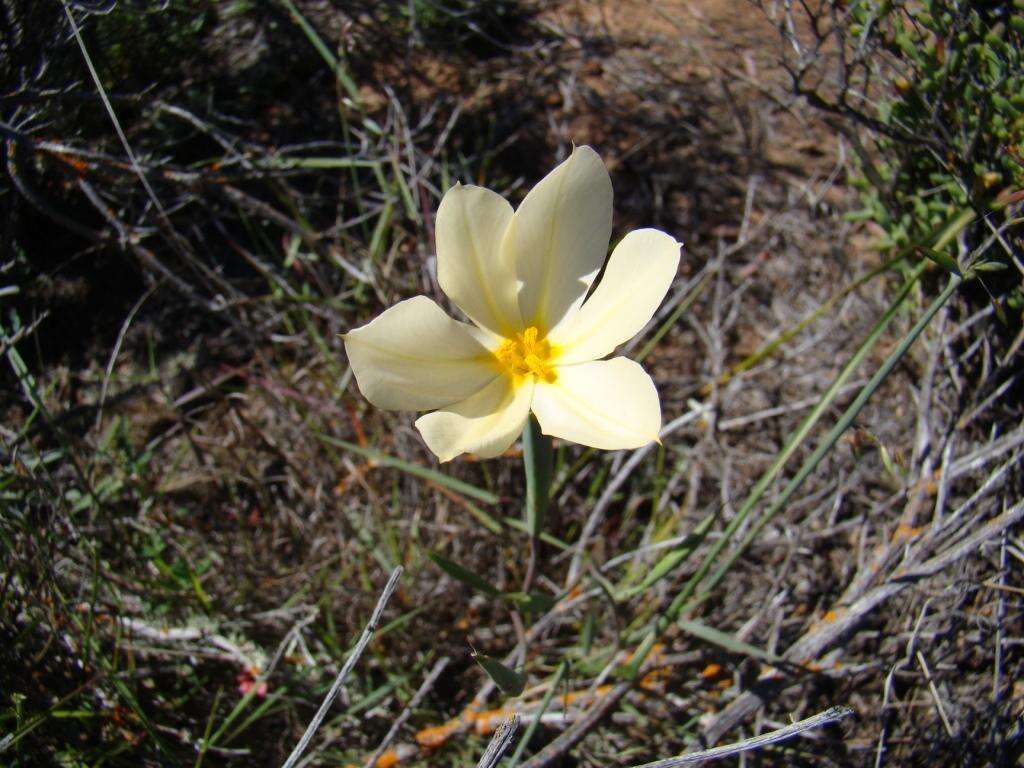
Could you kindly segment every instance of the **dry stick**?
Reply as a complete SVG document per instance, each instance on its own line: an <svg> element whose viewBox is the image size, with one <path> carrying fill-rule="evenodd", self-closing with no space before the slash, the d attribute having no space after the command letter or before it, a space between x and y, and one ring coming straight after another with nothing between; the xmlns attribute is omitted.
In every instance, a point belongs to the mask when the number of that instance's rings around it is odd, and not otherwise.
<svg viewBox="0 0 1024 768"><path fill-rule="evenodd" d="M68 19L74 36L82 54L88 70L123 147L128 157L132 167L164 222L174 237L180 237L171 223L167 213L150 184L136 156L129 143L103 86L86 47L77 23L68 5L64 1L63 8Z"/></svg>
<svg viewBox="0 0 1024 768"><path fill-rule="evenodd" d="M608 484L592 510L577 541L573 547L573 554L565 584L567 590L577 582L588 542L599 524L603 520L604 514L621 486L639 464L654 447L656 443L651 443L634 451ZM659 434L659 438L664 438L707 413L708 408L703 405L698 405L663 427Z"/></svg>
<svg viewBox="0 0 1024 768"><path fill-rule="evenodd" d="M614 496L618 491L620 487L652 449L656 443L652 443L635 450L609 484L593 509L587 520L575 546L575 551L566 578L566 588L577 581L586 547L591 537L602 519Z"/></svg>
<svg viewBox="0 0 1024 768"><path fill-rule="evenodd" d="M836 706L813 716L776 730L732 744L644 764L634 768L670 768L704 762L710 760L733 755L783 741L806 731L839 721L854 714L854 710L848 707Z"/></svg>
<svg viewBox="0 0 1024 768"><path fill-rule="evenodd" d="M529 760L520 764L519 768L544 768L574 747L608 714L616 707L623 696L632 689L635 679L619 683L584 714L582 718L555 739Z"/></svg>
<svg viewBox="0 0 1024 768"><path fill-rule="evenodd" d="M6 355L7 351L17 345L24 339L32 335L44 321L48 319L50 314L50 310L43 310L37 318L30 324L21 328L12 335L8 336L0 336L0 356Z"/></svg>
<svg viewBox="0 0 1024 768"><path fill-rule="evenodd" d="M494 768L498 763L511 743L520 725L520 718L517 713L502 722L477 765L477 768Z"/></svg>
<svg viewBox="0 0 1024 768"><path fill-rule="evenodd" d="M126 335L135 316L149 297L162 285L162 281L157 281L143 294L129 312L121 326L117 338L106 367L102 383L100 396L96 408L96 418L94 422L94 428L98 429L102 421L103 411L107 396L110 381L117 358Z"/></svg>
<svg viewBox="0 0 1024 768"><path fill-rule="evenodd" d="M385 607L394 590L403 571L402 567L398 566L393 571L379 598L369 621L364 629L362 634L335 680L323 702L297 745L281 768L293 768L299 759L326 716L332 704L340 692L342 685L372 637Z"/></svg>
<svg viewBox="0 0 1024 768"><path fill-rule="evenodd" d="M86 47L80 29L66 0L60 1L89 73L117 135L130 162L130 167L139 179L158 214L158 218L165 228L168 235L168 240L182 258L191 263L228 295L232 292L230 284L214 271L195 259L189 251L187 240L178 232L148 179L145 171L129 142ZM195 303L216 309L219 301L204 301L182 280L164 267L154 255L133 238L129 238L127 243L142 260L168 278L175 287ZM88 183L80 185L87 197L108 220L117 219L95 194L90 193ZM115 225L122 237L127 233L127 228ZM163 175L172 177L166 170Z"/></svg>
<svg viewBox="0 0 1024 768"><path fill-rule="evenodd" d="M916 656L917 660L924 674L928 687L936 706L939 716L950 739L955 739L956 735L953 727L951 724L930 670L923 655L920 650L916 650Z"/></svg>
<svg viewBox="0 0 1024 768"><path fill-rule="evenodd" d="M407 705L395 721L372 755L364 762L364 768L374 768L401 728L411 715L413 709L417 707L425 696L433 687L436 681L450 661L450 657L444 657L437 662Z"/></svg>
<svg viewBox="0 0 1024 768"><path fill-rule="evenodd" d="M996 624L993 675L992 702L997 705L1001 698L1001 677L1003 634L1003 625L1006 615L1005 594L1004 590L1000 588L996 614ZM1005 587L1005 580L1007 572L1007 536L1004 531L1000 548L999 583L993 586Z"/></svg>
<svg viewBox="0 0 1024 768"><path fill-rule="evenodd" d="M1020 501L1010 509L955 545L919 565L898 570L888 580L865 594L839 613L835 621L816 625L792 646L785 655L786 660L797 663L816 658L822 651L847 634L880 604L893 597L918 580L933 575L978 549L982 543L1003 532L1024 519L1024 501ZM704 739L713 742L765 703L763 697L752 690L746 692L721 711L704 731Z"/></svg>

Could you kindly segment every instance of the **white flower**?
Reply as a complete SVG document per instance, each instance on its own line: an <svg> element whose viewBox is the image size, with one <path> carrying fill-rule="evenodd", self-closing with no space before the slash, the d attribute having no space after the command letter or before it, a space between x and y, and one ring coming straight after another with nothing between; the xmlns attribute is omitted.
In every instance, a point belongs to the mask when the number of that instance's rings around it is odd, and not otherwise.
<svg viewBox="0 0 1024 768"><path fill-rule="evenodd" d="M671 236L654 229L635 230L623 238L611 254L603 278L587 300L583 301L606 258L612 222L612 190L609 175L597 154L588 147L579 147L528 194L516 212L500 195L481 187L457 185L444 194L436 218L438 277L441 288L474 324L452 320L434 301L422 295L396 304L368 324L345 334L345 346L359 388L371 403L385 409L434 410L415 421L428 447L444 462L466 451L487 458L499 455L517 439L532 410L545 434L602 449L637 448L657 438L661 423L660 403L653 382L638 364L623 357L601 359L639 332L655 312L676 275L681 247Z"/></svg>

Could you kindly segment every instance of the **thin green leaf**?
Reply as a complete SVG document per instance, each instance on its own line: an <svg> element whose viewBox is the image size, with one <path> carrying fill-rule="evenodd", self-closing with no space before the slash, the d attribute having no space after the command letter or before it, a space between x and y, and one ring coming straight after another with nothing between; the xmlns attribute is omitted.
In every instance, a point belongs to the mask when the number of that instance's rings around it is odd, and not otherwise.
<svg viewBox="0 0 1024 768"><path fill-rule="evenodd" d="M471 655L475 662L481 666L486 673L503 693L509 696L518 696L523 690L525 686L525 677L491 657L474 651Z"/></svg>
<svg viewBox="0 0 1024 768"><path fill-rule="evenodd" d="M541 531L539 535L540 540L553 546L562 551L566 551L572 548L570 545L564 542L547 532ZM530 534L529 526L525 521L514 518L506 517L501 520L508 526L520 532Z"/></svg>
<svg viewBox="0 0 1024 768"><path fill-rule="evenodd" d="M535 416L531 415L527 422L523 435L524 461L527 494L525 519L530 537L538 537L543 526L550 493L553 470L553 451L552 438L543 434Z"/></svg>
<svg viewBox="0 0 1024 768"><path fill-rule="evenodd" d="M931 249L940 251L947 245L969 224L976 218L976 212L972 209L968 208L961 211L940 227L934 235L930 245Z"/></svg>
<svg viewBox="0 0 1024 768"><path fill-rule="evenodd" d="M562 661L556 671L541 703L529 725L521 737L509 761L508 768L515 768L518 764L525 749L530 741L562 680L569 668L569 662Z"/></svg>
<svg viewBox="0 0 1024 768"><path fill-rule="evenodd" d="M934 316L955 292L962 281L953 274L944 290L932 303L860 391L852 403L847 407L838 421L802 465L780 494L746 534L743 539L711 577L702 594L694 605L704 601L709 596L710 590L714 588L760 532L789 501L805 480L853 422L861 410Z"/></svg>
<svg viewBox="0 0 1024 768"><path fill-rule="evenodd" d="M295 22L301 29L313 46L332 70L352 101L358 109L362 110L361 98L357 87L345 68L344 64L333 54L316 31L300 12L291 0L280 0Z"/></svg>
<svg viewBox="0 0 1024 768"><path fill-rule="evenodd" d="M475 573L433 551L429 551L426 556L442 570L453 578L489 596L500 598L504 597L503 593L483 578Z"/></svg>
<svg viewBox="0 0 1024 768"><path fill-rule="evenodd" d="M622 591L620 595L622 599L629 598L647 590L671 572L691 554L703 541L715 518L715 515L709 515L697 525L693 532L668 553L661 558L647 574L640 584Z"/></svg>
<svg viewBox="0 0 1024 768"><path fill-rule="evenodd" d="M918 252L952 274L960 276L962 274L959 265L955 259L943 251L936 250L928 247L919 247Z"/></svg>
<svg viewBox="0 0 1024 768"><path fill-rule="evenodd" d="M375 462L380 466L391 467L440 485L450 490L476 499L486 504L497 504L499 500L498 496L490 492L465 482L448 476L440 472L392 457L375 449L365 448L346 441L319 433L314 433L318 439L326 443L358 454Z"/></svg>
<svg viewBox="0 0 1024 768"><path fill-rule="evenodd" d="M269 157L259 163L259 167L264 167L277 170L288 170L299 169L318 170L364 168L376 168L380 166L380 161L345 157Z"/></svg>
<svg viewBox="0 0 1024 768"><path fill-rule="evenodd" d="M738 640L729 634L713 628L699 622L680 618L677 623L682 630L695 637L718 646L731 653L750 657L773 663L779 660L777 656L748 643Z"/></svg>
<svg viewBox="0 0 1024 768"><path fill-rule="evenodd" d="M718 378L718 386L723 385L738 374L750 369L773 354L803 330L826 314L841 300L874 278L888 271L905 258L905 254L900 253L853 281L805 316L797 323L762 346L756 351L733 366Z"/></svg>
<svg viewBox="0 0 1024 768"><path fill-rule="evenodd" d="M760 478L724 532L705 556L700 566L676 596L668 608L643 632L638 650L634 653L630 664L616 671L631 678L638 674L642 663L658 638L670 624L708 599L716 586L763 528L788 501L852 422L870 397L962 281L953 275L943 293L937 298L881 366L785 488L703 585L702 593L695 596L696 589L704 580L739 527L745 523L767 489L836 398L841 387L864 361L894 317L899 313L911 290L927 267L926 260L916 264L886 312L878 321L840 372L817 404L790 437L772 464ZM951 238L956 233L948 227L943 233Z"/></svg>
<svg viewBox="0 0 1024 768"><path fill-rule="evenodd" d="M676 615L690 599L734 534L743 525L767 490L833 403L841 389L866 358L885 330L900 311L911 290L924 271L927 261L918 263L900 289L890 307L879 320L830 385L817 404L789 437L771 465L761 476L721 536L710 549L700 566L676 597L669 609L669 615Z"/></svg>
<svg viewBox="0 0 1024 768"><path fill-rule="evenodd" d="M656 330L652 337L648 340L637 354L635 358L637 362L642 362L658 344L684 313L688 311L706 287L710 284L713 273L709 271L702 278L680 302Z"/></svg>
<svg viewBox="0 0 1024 768"><path fill-rule="evenodd" d="M555 606L556 602L555 597L541 593L535 593L513 592L503 594L504 599L516 605L518 609L526 613L541 613L549 611Z"/></svg>

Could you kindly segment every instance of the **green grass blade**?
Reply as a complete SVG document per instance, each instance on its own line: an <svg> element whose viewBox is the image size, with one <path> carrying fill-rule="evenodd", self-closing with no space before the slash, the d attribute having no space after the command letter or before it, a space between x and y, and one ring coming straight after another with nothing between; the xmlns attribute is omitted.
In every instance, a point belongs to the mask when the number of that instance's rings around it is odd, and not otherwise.
<svg viewBox="0 0 1024 768"><path fill-rule="evenodd" d="M710 282L713 272L709 271L693 288L658 328L654 334L644 345L635 358L637 362L642 362L680 318L693 304Z"/></svg>
<svg viewBox="0 0 1024 768"><path fill-rule="evenodd" d="M334 55L320 36L291 0L280 0L296 23L310 42L334 73L338 80L358 109L362 112L362 104L358 89L342 62Z"/></svg>
<svg viewBox="0 0 1024 768"><path fill-rule="evenodd" d="M555 692L568 670L570 664L566 661L562 661L556 671L538 709L526 730L520 738L508 764L508 768L515 768L528 744L541 721L543 715L547 710Z"/></svg>
<svg viewBox="0 0 1024 768"><path fill-rule="evenodd" d="M748 643L738 640L731 635L696 621L681 619L676 623L687 634L715 645L730 653L759 659L773 664L779 660L777 656Z"/></svg>
<svg viewBox="0 0 1024 768"><path fill-rule="evenodd" d="M571 549L571 546L563 541L542 530L539 535L540 540L555 547L561 551L567 551ZM502 521L509 527L524 533L529 534L530 532L528 524L522 520L514 518L506 517Z"/></svg>
<svg viewBox="0 0 1024 768"><path fill-rule="evenodd" d="M223 738L223 744L229 744L242 733L262 717L270 713L271 708L288 692L284 687L275 691L265 698L253 711L248 714L242 722ZM218 742L218 738L214 738L211 742L211 747Z"/></svg>
<svg viewBox="0 0 1024 768"><path fill-rule="evenodd" d="M619 599L628 599L647 590L667 575L686 559L703 541L717 515L712 514L705 517L684 540L660 558L656 564L649 570L640 584L633 587L620 590Z"/></svg>
<svg viewBox="0 0 1024 768"><path fill-rule="evenodd" d="M365 168L376 168L380 165L379 161L344 157L271 157L260 162L258 167L276 170L319 170Z"/></svg>
<svg viewBox="0 0 1024 768"><path fill-rule="evenodd" d="M814 310L806 315L794 325L765 344L721 375L716 382L720 387L739 374L745 372L773 354L785 344L828 312L841 300L876 277L891 269L906 257L902 253L889 259L855 280L835 294Z"/></svg>
<svg viewBox="0 0 1024 768"><path fill-rule="evenodd" d="M500 498L495 494L432 469L401 460L374 449L367 448L336 438L319 433L314 433L318 439L325 443L356 453L382 466L398 469L409 474L439 485L457 493L465 495L487 504L497 504Z"/></svg>
<svg viewBox="0 0 1024 768"><path fill-rule="evenodd" d="M487 580L470 570L453 561L447 559L435 552L429 550L426 555L432 562L451 577L491 597L502 597L502 592L491 584Z"/></svg>
<svg viewBox="0 0 1024 768"><path fill-rule="evenodd" d="M770 341L719 377L717 384L722 385L735 376L749 369L771 355L808 326L820 318L845 297L879 275L890 270L909 256L921 253L955 274L960 274L955 259L944 254L944 248L977 216L972 209L964 209L951 217L933 230L923 242L902 248L897 254L855 280L802 319L794 326Z"/></svg>
<svg viewBox="0 0 1024 768"><path fill-rule="evenodd" d="M711 548L696 571L684 585L668 607L653 624L636 637L641 641L629 664L621 668L616 674L631 678L638 674L643 662L659 636L685 611L692 607L691 598L735 533L745 522L765 492L834 401L842 387L866 358L885 330L900 311L910 293L929 263L923 259L913 269L898 291L888 310L883 314L823 395L821 399L789 438L771 465L761 476L721 536ZM720 568L716 575L725 573Z"/></svg>
<svg viewBox="0 0 1024 768"><path fill-rule="evenodd" d="M525 687L525 677L496 659L484 654L473 652L472 657L481 667L502 692L509 696L518 696Z"/></svg>
<svg viewBox="0 0 1024 768"><path fill-rule="evenodd" d="M761 476L721 536L714 544L702 563L674 600L668 614L675 615L690 598L735 533L745 522L763 495L837 397L841 389L867 357L891 322L902 308L911 290L929 262L921 261L913 270L898 292L895 299L833 381L817 404L789 438L769 468Z"/></svg>
<svg viewBox="0 0 1024 768"><path fill-rule="evenodd" d="M806 479L849 427L868 401L935 315L954 293L963 280L958 275L952 275L943 292L938 296L882 364L811 455L807 459L779 496L748 531L741 542L711 577L704 590L705 595L719 582L764 527L785 505Z"/></svg>
<svg viewBox="0 0 1024 768"><path fill-rule="evenodd" d="M210 709L203 735L199 743L200 745L194 766L194 768L201 768L210 744L209 740L213 726L214 720L223 692L223 687L219 686L215 694L213 702Z"/></svg>

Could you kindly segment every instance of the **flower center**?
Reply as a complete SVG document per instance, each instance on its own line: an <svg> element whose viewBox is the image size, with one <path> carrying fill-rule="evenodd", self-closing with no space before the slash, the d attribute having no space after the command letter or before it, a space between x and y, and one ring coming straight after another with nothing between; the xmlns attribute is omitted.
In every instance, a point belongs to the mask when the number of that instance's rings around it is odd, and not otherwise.
<svg viewBox="0 0 1024 768"><path fill-rule="evenodd" d="M532 326L527 328L513 339L505 339L493 354L503 367L515 377L533 375L549 383L553 383L557 377L555 369L551 362L552 353L551 344L545 339L539 339L539 329Z"/></svg>

